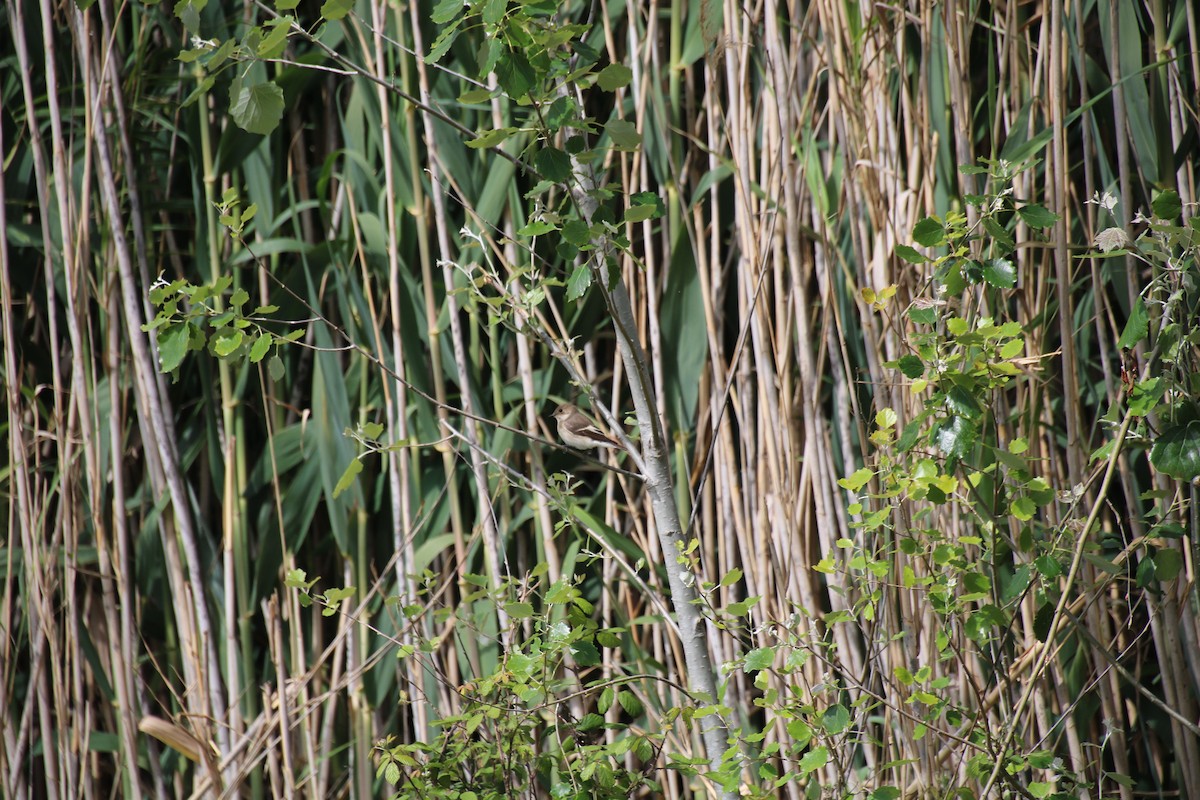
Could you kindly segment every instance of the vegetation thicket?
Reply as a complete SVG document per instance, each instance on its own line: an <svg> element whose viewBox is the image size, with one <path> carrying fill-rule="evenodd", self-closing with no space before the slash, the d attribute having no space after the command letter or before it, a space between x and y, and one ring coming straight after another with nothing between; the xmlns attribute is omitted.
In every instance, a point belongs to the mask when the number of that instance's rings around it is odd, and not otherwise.
<svg viewBox="0 0 1200 800"><path fill-rule="evenodd" d="M1163 798L1200 796L1200 521L1200 218L1197 214L1200 24L1189 0L896 3L551 0L65 2L5 0L0 107L0 277L7 462L0 478L8 536L0 552L0 794L6 797L819 798ZM575 402L621 444L597 456L561 445L551 412Z"/></svg>

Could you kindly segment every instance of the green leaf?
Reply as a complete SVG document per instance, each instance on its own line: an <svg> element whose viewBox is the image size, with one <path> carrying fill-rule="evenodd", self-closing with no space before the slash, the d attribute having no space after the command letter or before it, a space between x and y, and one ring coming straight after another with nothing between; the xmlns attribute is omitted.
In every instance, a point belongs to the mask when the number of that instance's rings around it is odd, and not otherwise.
<svg viewBox="0 0 1200 800"><path fill-rule="evenodd" d="M1022 521L1029 521L1036 512L1037 507L1034 501L1030 497L1023 496L1014 500L1010 506L1010 512L1013 516Z"/></svg>
<svg viewBox="0 0 1200 800"><path fill-rule="evenodd" d="M592 277L590 268L585 264L581 264L574 269L568 281L567 288L567 299L572 301L577 300L585 294L590 286Z"/></svg>
<svg viewBox="0 0 1200 800"><path fill-rule="evenodd" d="M915 379L921 377L924 373L924 364L921 359L917 356L909 354L901 357L898 361L897 364L902 373L909 379Z"/></svg>
<svg viewBox="0 0 1200 800"><path fill-rule="evenodd" d="M895 247L895 254L908 263L917 264L927 263L929 259L927 258L914 248L908 245L898 243Z"/></svg>
<svg viewBox="0 0 1200 800"><path fill-rule="evenodd" d="M1165 221L1170 221L1175 219L1181 214L1182 208L1180 197L1174 190L1166 190L1157 194L1151 204L1154 216Z"/></svg>
<svg viewBox="0 0 1200 800"><path fill-rule="evenodd" d="M534 166L545 179L558 183L566 182L571 177L571 164L570 157L563 151L553 147L546 147L536 153L534 160Z"/></svg>
<svg viewBox="0 0 1200 800"><path fill-rule="evenodd" d="M578 246L586 245L590 240L591 235L587 224L578 219L571 219L566 221L562 227L562 238L571 244Z"/></svg>
<svg viewBox="0 0 1200 800"><path fill-rule="evenodd" d="M839 703L837 703L826 709L822 717L822 724L829 733L835 735L845 730L850 725L850 715L846 707Z"/></svg>
<svg viewBox="0 0 1200 800"><path fill-rule="evenodd" d="M465 105L473 105L485 103L491 98L492 90L487 88L468 90L457 97L458 102ZM457 9L463 7L461 2L454 1L453 4Z"/></svg>
<svg viewBox="0 0 1200 800"><path fill-rule="evenodd" d="M1141 381L1134 386L1129 402L1129 411L1136 416L1145 416L1153 412L1164 395L1167 386L1162 378L1155 377Z"/></svg>
<svg viewBox="0 0 1200 800"><path fill-rule="evenodd" d="M558 229L554 224L545 221L539 220L529 223L517 230L517 234L523 236L538 236Z"/></svg>
<svg viewBox="0 0 1200 800"><path fill-rule="evenodd" d="M1170 425L1155 441L1150 450L1150 462L1157 470L1181 481L1192 481L1200 476L1200 419L1191 419L1185 423Z"/></svg>
<svg viewBox="0 0 1200 800"><path fill-rule="evenodd" d="M515 132L516 129L506 127L489 130L466 142L467 146L474 149L483 149L495 147L504 141Z"/></svg>
<svg viewBox="0 0 1200 800"><path fill-rule="evenodd" d="M1037 204L1027 204L1017 209L1017 212L1023 221L1031 227L1045 229L1053 226L1061 217Z"/></svg>
<svg viewBox="0 0 1200 800"><path fill-rule="evenodd" d="M459 26L464 18L458 17L448 26L443 28L432 44L429 52L425 57L426 63L431 64L436 62L442 58L452 45L458 36L460 31Z"/></svg>
<svg viewBox="0 0 1200 800"><path fill-rule="evenodd" d="M510 98L518 100L526 95L537 79L536 73L530 63L521 52L511 50L504 53L498 58L495 69L497 81L501 87Z"/></svg>
<svg viewBox="0 0 1200 800"><path fill-rule="evenodd" d="M826 747L822 746L818 746L805 754L801 759L799 765L799 770L802 775L806 775L824 766L828 761L828 751Z"/></svg>
<svg viewBox="0 0 1200 800"><path fill-rule="evenodd" d="M611 92L628 85L632 77L632 69L622 64L611 64L596 74L596 83L602 90Z"/></svg>
<svg viewBox="0 0 1200 800"><path fill-rule="evenodd" d="M282 89L271 81L241 87L236 99L231 102L230 112L236 124L247 132L264 135L271 133L281 121L284 108L284 101Z"/></svg>
<svg viewBox="0 0 1200 800"><path fill-rule="evenodd" d="M867 468L861 468L849 477L840 479L837 482L839 486L855 493L868 483L874 476L874 472Z"/></svg>
<svg viewBox="0 0 1200 800"><path fill-rule="evenodd" d="M993 259L983 263L982 278L989 284L998 288L1010 289L1016 286L1016 270L1014 264L1007 259Z"/></svg>
<svg viewBox="0 0 1200 800"><path fill-rule="evenodd" d="M357 477L363 471L363 465L360 459L354 457L333 489L332 496L335 499L343 492L351 487Z"/></svg>
<svg viewBox="0 0 1200 800"><path fill-rule="evenodd" d="M1140 295L1135 300L1131 312L1117 343L1118 349L1132 349L1147 336L1149 327L1149 318L1148 311Z"/></svg>
<svg viewBox="0 0 1200 800"><path fill-rule="evenodd" d="M241 345L245 336L242 331L233 329L226 328L213 338L213 350L217 356L223 358L228 356L235 352Z"/></svg>
<svg viewBox="0 0 1200 800"><path fill-rule="evenodd" d="M277 353L269 360L268 365L269 373L273 381L277 382L282 380L285 374L285 368L282 359Z"/></svg>
<svg viewBox="0 0 1200 800"><path fill-rule="evenodd" d="M327 0L322 6L320 11L322 18L328 21L338 21L345 17L353 8L354 4L354 0Z"/></svg>
<svg viewBox="0 0 1200 800"><path fill-rule="evenodd" d="M947 457L953 460L959 460L966 456L974 445L978 432L976 426L964 416L954 416L940 426L935 436L935 440L938 447Z"/></svg>
<svg viewBox="0 0 1200 800"><path fill-rule="evenodd" d="M656 209L652 206L632 206L625 211L623 221L626 223L636 223L645 221L656 217Z"/></svg>
<svg viewBox="0 0 1200 800"><path fill-rule="evenodd" d="M443 25L448 23L461 13L466 7L461 0L439 0L434 6L430 16L430 21L438 25Z"/></svg>
<svg viewBox="0 0 1200 800"><path fill-rule="evenodd" d="M622 151L635 151L639 149L642 143L642 137L633 123L626 120L614 119L605 124L605 128L612 140L612 145L614 149Z"/></svg>
<svg viewBox="0 0 1200 800"><path fill-rule="evenodd" d="M249 358L252 363L259 363L266 355L269 351L274 338L270 334L257 336L250 349Z"/></svg>
<svg viewBox="0 0 1200 800"><path fill-rule="evenodd" d="M945 230L942 222L933 216L920 220L914 227L912 233L915 240L920 244L927 247L941 245L945 240Z"/></svg>
<svg viewBox="0 0 1200 800"><path fill-rule="evenodd" d="M187 351L190 338L189 324L185 323L179 323L168 327L158 335L158 346L161 372L168 373L174 371L181 363Z"/></svg>
<svg viewBox="0 0 1200 800"><path fill-rule="evenodd" d="M758 672L770 668L774 660L776 650L772 647L763 647L754 649L748 652L745 657L743 667L743 671L746 673Z"/></svg>
<svg viewBox="0 0 1200 800"><path fill-rule="evenodd" d="M1161 581L1171 581L1179 575L1184 565L1182 555L1179 551L1171 548L1163 548L1156 551L1153 557L1156 577Z"/></svg>
<svg viewBox="0 0 1200 800"><path fill-rule="evenodd" d="M531 603L525 602L507 602L505 605L505 610L509 616L515 619L523 619L532 617L534 613L534 609Z"/></svg>

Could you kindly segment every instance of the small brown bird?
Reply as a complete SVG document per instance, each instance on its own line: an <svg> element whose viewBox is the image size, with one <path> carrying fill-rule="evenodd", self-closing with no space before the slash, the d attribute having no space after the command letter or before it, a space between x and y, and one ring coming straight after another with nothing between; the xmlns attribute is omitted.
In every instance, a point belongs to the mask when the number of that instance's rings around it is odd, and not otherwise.
<svg viewBox="0 0 1200 800"><path fill-rule="evenodd" d="M584 450L597 447L621 449L621 445L607 436L585 415L573 404L567 403L559 406L553 414L558 423L558 433L563 442L573 448Z"/></svg>

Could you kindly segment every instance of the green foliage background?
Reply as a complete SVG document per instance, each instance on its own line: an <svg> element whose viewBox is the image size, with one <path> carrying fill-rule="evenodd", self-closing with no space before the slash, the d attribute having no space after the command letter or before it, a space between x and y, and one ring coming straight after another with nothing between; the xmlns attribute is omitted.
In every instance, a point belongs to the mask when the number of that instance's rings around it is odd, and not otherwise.
<svg viewBox="0 0 1200 800"><path fill-rule="evenodd" d="M250 793L256 796L414 796L672 796L736 790L754 796L973 797L998 781L1008 796L1200 796L1200 626L1195 582L1197 153L1200 29L1193 3L1177 2L719 3L313 2L7 3L0 51L5 462L0 773L4 797ZM570 228L566 197L574 126L586 132L618 251L611 266L629 288L671 445L677 501L696 543L687 560L701 587L723 698L689 698L663 595L677 554L662 554L640 484L551 445L550 411L591 385L621 420L629 405L607 304L576 256L595 234ZM694 717L716 712L737 738L724 773L708 775ZM1096 236L1115 227L1127 240L1109 253ZM567 75L579 102L555 103Z"/></svg>

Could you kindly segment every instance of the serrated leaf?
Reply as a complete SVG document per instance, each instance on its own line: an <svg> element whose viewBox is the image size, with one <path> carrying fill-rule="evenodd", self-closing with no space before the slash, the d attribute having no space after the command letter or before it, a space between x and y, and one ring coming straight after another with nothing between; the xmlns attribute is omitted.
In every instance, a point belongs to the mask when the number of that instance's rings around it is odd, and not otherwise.
<svg viewBox="0 0 1200 800"><path fill-rule="evenodd" d="M770 668L774 660L776 650L772 647L762 647L753 649L746 654L743 665L743 672L748 673L757 672Z"/></svg>
<svg viewBox="0 0 1200 800"><path fill-rule="evenodd" d="M461 13L466 7L461 0L440 0L434 6L430 14L430 21L438 25L443 25L448 23Z"/></svg>
<svg viewBox="0 0 1200 800"><path fill-rule="evenodd" d="M908 245L901 244L897 244L894 249L896 255L908 263L917 264L927 263L929 259L914 248Z"/></svg>
<svg viewBox="0 0 1200 800"><path fill-rule="evenodd" d="M235 100L231 104L230 113L237 125L248 132L262 135L269 134L277 127L282 118L284 107L283 93L279 86L269 81L242 87Z"/></svg>
<svg viewBox="0 0 1200 800"><path fill-rule="evenodd" d="M335 499L343 492L350 488L353 484L356 478L363 471L363 465L360 459L354 457L351 461L335 486L331 496Z"/></svg>
<svg viewBox="0 0 1200 800"><path fill-rule="evenodd" d="M168 327L157 336L161 372L168 373L173 371L179 366L187 352L190 335L188 323L180 323Z"/></svg>
<svg viewBox="0 0 1200 800"><path fill-rule="evenodd" d="M867 468L862 468L846 478L839 479L837 482L839 486L855 493L868 483L874 476L874 472Z"/></svg>
<svg viewBox="0 0 1200 800"><path fill-rule="evenodd" d="M603 91L614 91L627 85L632 77L632 69L622 64L611 64L596 74L596 83Z"/></svg>
<svg viewBox="0 0 1200 800"><path fill-rule="evenodd" d="M354 0L327 0L322 6L320 12L322 18L328 21L337 21L343 19L353 8L354 4Z"/></svg>
<svg viewBox="0 0 1200 800"><path fill-rule="evenodd" d="M457 97L458 102L465 105L472 105L485 103L491 98L492 90L487 88L468 90ZM458 8L462 8L462 3L456 0L453 4Z"/></svg>
<svg viewBox="0 0 1200 800"><path fill-rule="evenodd" d="M505 609L509 616L515 619L523 619L532 617L534 613L534 609L532 604L527 602L506 602Z"/></svg>
<svg viewBox="0 0 1200 800"><path fill-rule="evenodd" d="M1023 496L1014 500L1010 506L1010 512L1013 516L1022 521L1027 521L1031 519L1036 511L1036 505L1032 499L1028 497Z"/></svg>
<svg viewBox="0 0 1200 800"><path fill-rule="evenodd" d="M508 138L516 130L512 128L498 128L483 133L473 139L467 141L466 144L469 148L478 149L492 148L500 144Z"/></svg>
<svg viewBox="0 0 1200 800"><path fill-rule="evenodd" d="M240 330L226 329L213 337L213 350L217 356L223 358L228 356L235 352L241 345L245 335Z"/></svg>
<svg viewBox="0 0 1200 800"><path fill-rule="evenodd" d="M941 245L945 240L945 230L942 222L934 217L926 217L918 222L914 227L912 233L915 240L920 244L927 247Z"/></svg>
<svg viewBox="0 0 1200 800"><path fill-rule="evenodd" d="M632 206L625 211L623 221L626 223L638 223L657 217L656 210L653 206Z"/></svg>
<svg viewBox="0 0 1200 800"><path fill-rule="evenodd" d="M806 775L824 766L828 761L828 749L823 746L819 746L809 751L800 759L799 766L799 770L802 775Z"/></svg>
<svg viewBox="0 0 1200 800"><path fill-rule="evenodd" d="M983 263L982 274L983 280L989 284L998 288L1010 289L1016 286L1016 272L1015 265L1007 259L993 259Z"/></svg>
<svg viewBox="0 0 1200 800"><path fill-rule="evenodd" d="M1027 204L1017 209L1017 212L1023 221L1031 227L1044 229L1051 227L1060 219L1059 215L1052 212L1037 204Z"/></svg>
<svg viewBox="0 0 1200 800"><path fill-rule="evenodd" d="M1151 204L1154 216L1165 221L1170 221L1175 219L1181 214L1182 208L1180 197L1174 190L1166 190L1158 194L1153 200Z"/></svg>
<svg viewBox="0 0 1200 800"><path fill-rule="evenodd" d="M537 152L534 158L534 166L545 179L559 183L567 182L571 175L571 164L570 157L563 151L553 147L545 147Z"/></svg>
<svg viewBox="0 0 1200 800"><path fill-rule="evenodd" d="M523 236L538 236L558 229L555 225L545 221L538 220L529 223L517 230L517 234Z"/></svg>
<svg viewBox="0 0 1200 800"><path fill-rule="evenodd" d="M567 300L577 300L585 294L590 287L592 277L590 268L586 265L579 265L573 271L568 281L567 288Z"/></svg>
<svg viewBox="0 0 1200 800"><path fill-rule="evenodd" d="M536 80L536 73L524 55L517 51L508 51L502 53L497 60L495 71L497 81L506 94L513 99L519 99L526 95Z"/></svg>
<svg viewBox="0 0 1200 800"><path fill-rule="evenodd" d="M822 716L822 724L828 733L835 735L840 733L848 727L850 723L850 715L848 709L839 702L827 708Z"/></svg>
<svg viewBox="0 0 1200 800"><path fill-rule="evenodd" d="M953 460L960 460L968 454L974 445L978 432L976 426L964 416L954 416L940 426L935 436L935 441L940 451Z"/></svg>
<svg viewBox="0 0 1200 800"><path fill-rule="evenodd" d="M1180 574L1184 565L1182 554L1177 550L1170 548L1163 548L1156 551L1153 557L1155 568L1155 574L1159 581L1172 581Z"/></svg>
<svg viewBox="0 0 1200 800"><path fill-rule="evenodd" d="M633 123L626 120L614 119L605 124L605 128L612 140L613 149L624 151L635 151L639 149L642 143L642 137Z"/></svg>
<svg viewBox="0 0 1200 800"><path fill-rule="evenodd" d="M920 358L915 355L909 354L901 357L898 361L897 365L903 374L910 379L915 379L921 377L924 373L924 364Z"/></svg>
<svg viewBox="0 0 1200 800"><path fill-rule="evenodd" d="M271 346L272 338L268 335L256 338L250 348L250 359L251 363L257 363L263 360L271 350Z"/></svg>
<svg viewBox="0 0 1200 800"><path fill-rule="evenodd" d="M442 58L452 45L458 36L460 31L459 27L463 18L458 16L449 26L443 28L432 44L429 53L424 57L427 64L435 63Z"/></svg>
<svg viewBox="0 0 1200 800"><path fill-rule="evenodd" d="M1137 296L1129 317L1119 338L1117 345L1120 349L1132 349L1147 336L1149 327L1149 318L1148 311L1141 297Z"/></svg>
<svg viewBox="0 0 1200 800"><path fill-rule="evenodd" d="M581 220L577 219L569 219L562 226L562 233L563 239L573 245L580 246L587 244L590 240L590 233L588 225Z"/></svg>
<svg viewBox="0 0 1200 800"><path fill-rule="evenodd" d="M1150 452L1150 462L1157 470L1181 481L1192 481L1200 476L1200 420L1192 419L1184 423L1171 425L1155 440Z"/></svg>

